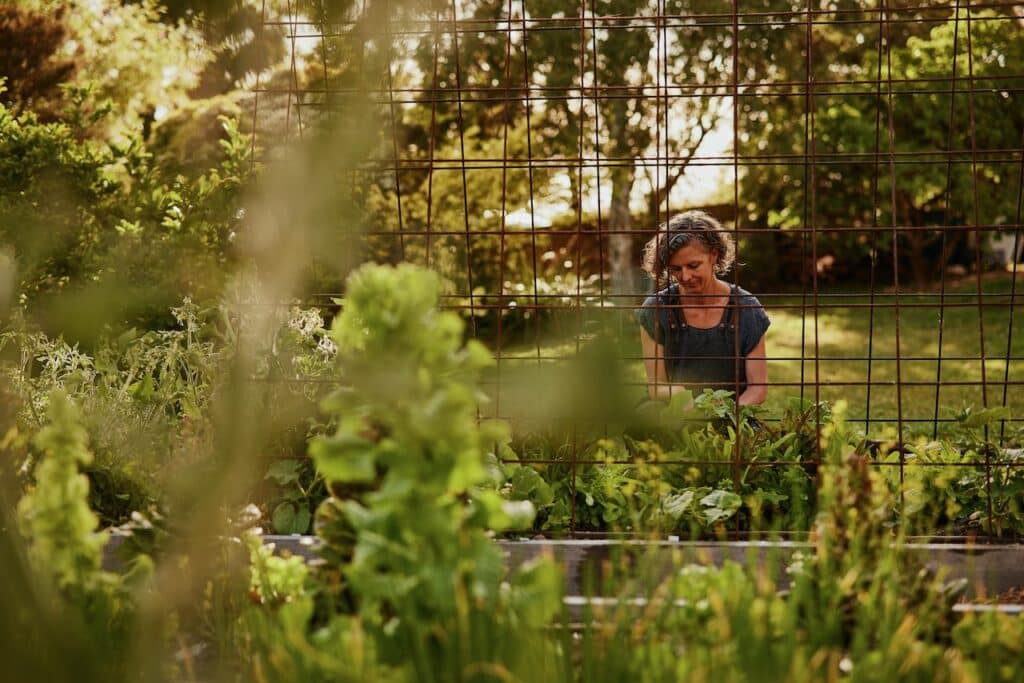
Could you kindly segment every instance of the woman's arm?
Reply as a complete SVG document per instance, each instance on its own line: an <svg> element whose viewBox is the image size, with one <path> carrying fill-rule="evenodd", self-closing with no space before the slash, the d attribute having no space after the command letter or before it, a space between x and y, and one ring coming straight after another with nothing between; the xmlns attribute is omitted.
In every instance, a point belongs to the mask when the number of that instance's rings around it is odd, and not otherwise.
<svg viewBox="0 0 1024 683"><path fill-rule="evenodd" d="M670 399L673 394L686 391L686 387L680 384L671 384L668 379L664 361L664 351L663 346L652 339L645 329L641 329L641 341L648 386L648 392L651 399Z"/></svg>
<svg viewBox="0 0 1024 683"><path fill-rule="evenodd" d="M767 395L767 376L766 345L765 336L762 336L758 343L745 358L745 366L747 387L738 399L739 405L753 405L763 403Z"/></svg>

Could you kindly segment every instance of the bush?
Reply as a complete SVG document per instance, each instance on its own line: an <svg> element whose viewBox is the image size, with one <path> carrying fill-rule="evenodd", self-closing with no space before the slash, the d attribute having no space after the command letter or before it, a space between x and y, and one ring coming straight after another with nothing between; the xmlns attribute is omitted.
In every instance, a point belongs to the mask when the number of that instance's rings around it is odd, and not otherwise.
<svg viewBox="0 0 1024 683"><path fill-rule="evenodd" d="M166 319L166 310L188 294L203 300L216 294L234 258L231 243L240 221L240 194L247 178L248 164L243 161L249 148L231 121L224 118L223 161L192 176L172 175L158 167L137 137L124 144L97 143L83 138L87 115L65 117L73 123L43 123L31 112L16 114L0 105L0 245L14 254L18 271L18 294L27 311L54 330L91 340L100 321L153 326ZM77 101L80 108L87 95Z"/></svg>

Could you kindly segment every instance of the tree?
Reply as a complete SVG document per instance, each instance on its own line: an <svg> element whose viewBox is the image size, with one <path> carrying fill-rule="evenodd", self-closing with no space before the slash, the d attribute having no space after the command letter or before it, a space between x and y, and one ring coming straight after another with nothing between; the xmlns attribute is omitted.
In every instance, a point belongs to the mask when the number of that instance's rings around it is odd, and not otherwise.
<svg viewBox="0 0 1024 683"><path fill-rule="evenodd" d="M161 5L166 9L165 22L174 25L183 21L196 26L201 32L212 53L212 58L201 72L196 86L191 94L200 97L210 97L226 93L239 87L245 78L267 70L280 63L286 51L284 26L279 23L287 6L278 0L266 2L259 0L161 0Z"/></svg>
<svg viewBox="0 0 1024 683"><path fill-rule="evenodd" d="M107 116L93 118L93 127L85 134L117 141L125 141L155 121L160 121L189 100L189 92L198 83L198 75L209 61L210 55L202 38L195 29L182 22L171 25L162 22L162 10L154 0L126 3L115 0L95 0L91 2L57 3L50 0L24 0L22 5L26 10L42 14L53 13L55 7L62 8L66 37L60 47L57 57L72 61L78 66L67 83L75 91L89 90L92 111L109 111Z"/></svg>
<svg viewBox="0 0 1024 683"><path fill-rule="evenodd" d="M52 316L56 333L67 332L69 337L98 335L101 321L149 325L167 315L167 310L186 296L205 297L215 293L233 258L232 239L240 224L240 194L246 180L248 144L228 120L222 161L188 177L156 166L137 136L124 145L87 140L82 128L63 122L42 123L32 111L16 116L0 104L0 251L13 257L17 267L17 294L26 311L41 318ZM68 321L79 324L76 330L59 328Z"/></svg>
<svg viewBox="0 0 1024 683"><path fill-rule="evenodd" d="M950 20L933 28L926 37L910 37L905 45L892 52L894 78L941 79L953 74L960 78L955 95L935 91L911 98L909 103L897 102L894 119L898 137L897 148L900 152L925 153L943 150L962 152L950 164L931 164L898 174L896 180L896 222L901 225L920 226L938 223L961 225L995 225L1013 221L1018 199L1019 168L1016 159L999 160L1006 155L993 151L1019 148L1024 127L1024 77L1014 70L1024 62L1024 45L1018 24L1009 16L988 12L961 12L960 21ZM903 234L914 279L921 287L938 277L959 244L976 236L959 229L944 240L942 254L936 251L941 238L933 232L915 231Z"/></svg>
<svg viewBox="0 0 1024 683"><path fill-rule="evenodd" d="M501 0L481 0L459 6L459 19L479 29L453 35L446 23L453 19L450 5L427 6L425 16L441 23L437 33L422 37L414 48L422 91L417 107L401 112L398 141L402 156L424 161L424 177L431 173L431 153L435 159L460 153L467 138L503 140L508 130L526 132L525 145L517 149L487 144L494 158L527 162L527 171L506 170L506 208L532 210L531 197L550 197L553 189L545 182L561 176L569 181L564 198L575 212L581 199L610 185L612 195L601 207L608 212L609 269L616 294L634 294L636 266L633 199L639 178L646 176L649 214L666 214L669 193L685 172L698 147L717 123L725 100L720 90L704 97L690 97L685 88L659 100L660 86L680 84L722 85L728 72L729 32L712 19L692 21L656 21L658 7L650 0L603 0L583 7L544 0L526 6ZM669 15L693 15L701 3L677 0L660 8ZM600 178L591 165L580 174L578 158L600 158ZM423 182L402 182L403 191L422 192ZM668 134L669 122L684 122L683 133ZM650 174L650 159L657 154L659 172ZM475 183L469 181L467 192L476 193ZM467 197L469 206L480 203Z"/></svg>
<svg viewBox="0 0 1024 683"><path fill-rule="evenodd" d="M67 30L63 22L64 9L60 8L51 15L32 12L15 5L2 5L0 9L0 78L4 79L4 91L0 93L0 102L17 110L32 109L44 116L52 116L53 100L59 96L59 86L71 78L75 69L75 63L71 60L60 56L58 52L66 37Z"/></svg>
<svg viewBox="0 0 1024 683"><path fill-rule="evenodd" d="M795 3L787 21L751 27L744 43L758 77L770 83L799 83L812 77L813 98L802 92L781 95L774 86L744 100L740 116L741 157L779 160L749 165L742 178L743 220L750 225L783 231L815 225L819 228L846 227L967 225L1006 222L1016 200L1013 166L987 150L1018 148L1024 118L1012 66L1024 58L1024 46L1012 15L977 11L954 18L945 4L926 14L932 21L878 24L891 16L854 2L838 5L844 22L831 24L818 18L811 32L812 50L808 59L806 20ZM948 263L965 231L900 231L900 254L918 286L928 285ZM851 276L866 264L872 250L891 260L891 233L825 232L817 234L819 257L827 253L846 263ZM809 247L801 258L805 272L812 270ZM886 155L892 148L901 158L891 168ZM960 152L950 164L935 153ZM954 59L959 80L951 87ZM972 147L982 152L970 163ZM968 25L972 50L968 58ZM806 123L813 119L813 137ZM933 21L940 11L947 17Z"/></svg>

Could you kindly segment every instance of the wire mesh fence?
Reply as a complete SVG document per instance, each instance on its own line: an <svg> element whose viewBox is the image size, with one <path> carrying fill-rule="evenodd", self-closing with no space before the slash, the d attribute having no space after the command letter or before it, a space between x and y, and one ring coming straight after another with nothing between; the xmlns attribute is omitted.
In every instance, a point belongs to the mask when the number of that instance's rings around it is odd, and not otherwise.
<svg viewBox="0 0 1024 683"><path fill-rule="evenodd" d="M965 410L1004 407L993 440L1004 446L1024 422L1024 343L1018 290L1024 184L1024 12L1019 2L726 2L719 0L583 0L575 5L538 0L486 0L362 3L287 0L281 12L265 11L264 26L286 30L291 65L287 78L255 82L252 117L252 164L285 158L292 142L309 141L323 125L345 126L354 108L370 109L378 126L366 131L369 153L357 163L338 163L334 188L360 210L337 221L328 248L354 254L352 261L415 262L436 269L444 283L443 307L458 311L497 357L482 415L517 421L528 399L513 400L507 382L524 367L546 368L577 356L596 340L610 341L627 385L641 401L672 380L648 369L666 361L670 341L644 347L637 315L645 303L703 317L700 297L679 289L675 275L658 282L641 272L642 246L672 220L697 207L719 221L736 245L736 263L723 280L750 292L771 320L761 350L703 357L736 364L735 393L760 384L767 388L765 422L788 400L844 402L869 439L891 439L900 458L877 465L908 466L902 445L914 435L934 435ZM310 263L308 301L328 307L341 297L344 273L326 260ZM985 471L1022 465L1012 452L987 452L965 465ZM717 292L710 318L745 320L734 300ZM766 374L740 383L738 369L760 358ZM570 441L572 467L589 462ZM672 299L647 299L657 290L674 286ZM747 465L739 445L726 466Z"/></svg>

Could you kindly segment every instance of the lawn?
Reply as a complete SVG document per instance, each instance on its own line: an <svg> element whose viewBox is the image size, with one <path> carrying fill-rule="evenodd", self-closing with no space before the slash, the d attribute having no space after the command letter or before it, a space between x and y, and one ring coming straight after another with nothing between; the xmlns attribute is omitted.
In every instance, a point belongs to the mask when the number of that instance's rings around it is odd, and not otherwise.
<svg viewBox="0 0 1024 683"><path fill-rule="evenodd" d="M1009 382L1024 380L1024 320L1018 310L1011 319L1010 294L1012 282L1006 277L983 282L983 293L1005 295L986 299L980 326L977 289L974 283L952 287L941 315L935 297L907 295L899 297L899 334L897 340L897 299L890 291L877 295L873 317L869 296L819 296L819 312L816 319L812 307L804 317L796 307L772 311L773 324L769 332L769 377L772 382L793 383L773 391L768 403L769 409L777 408L786 396L803 391L809 397L815 396L815 377L819 378L818 393L824 400L846 399L853 419L864 419L869 413L872 420L894 421L899 417L918 425L936 418L936 396L939 419L951 417L965 405L1003 405L1004 399L1015 417L1024 416L1024 395ZM982 346L984 346L986 388L982 386ZM939 359L940 320L942 333L941 375ZM790 299L786 304L800 304L799 299ZM870 374L871 387L856 384L867 382Z"/></svg>

